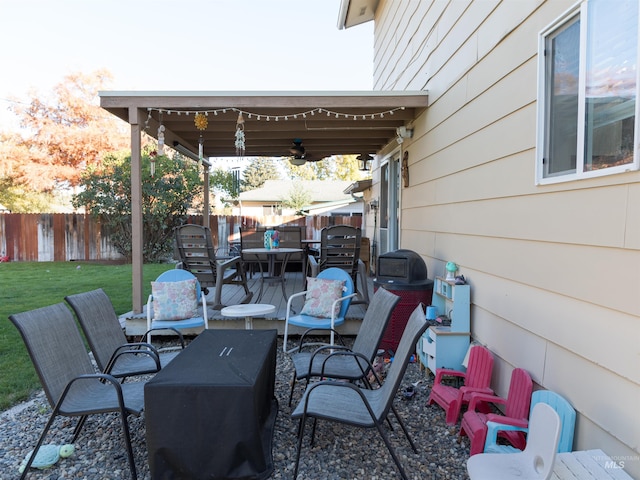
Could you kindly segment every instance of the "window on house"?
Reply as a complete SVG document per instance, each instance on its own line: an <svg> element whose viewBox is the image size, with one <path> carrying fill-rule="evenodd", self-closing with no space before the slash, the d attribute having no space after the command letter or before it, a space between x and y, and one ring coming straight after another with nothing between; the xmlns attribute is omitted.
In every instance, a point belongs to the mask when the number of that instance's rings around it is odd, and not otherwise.
<svg viewBox="0 0 640 480"><path fill-rule="evenodd" d="M263 215L267 216L276 215L282 215L282 209L281 205L277 204L273 204L275 205L264 205L262 206L263 210Z"/></svg>
<svg viewBox="0 0 640 480"><path fill-rule="evenodd" d="M637 62L638 58L638 0L591 0L581 4L541 34L539 115L537 181L542 184L638 169L638 161L636 149L638 104Z"/></svg>

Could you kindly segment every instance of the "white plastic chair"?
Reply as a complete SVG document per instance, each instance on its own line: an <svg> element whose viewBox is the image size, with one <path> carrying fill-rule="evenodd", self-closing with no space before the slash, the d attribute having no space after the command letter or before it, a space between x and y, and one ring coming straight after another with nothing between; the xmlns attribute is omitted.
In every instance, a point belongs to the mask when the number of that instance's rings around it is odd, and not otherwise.
<svg viewBox="0 0 640 480"><path fill-rule="evenodd" d="M497 453L484 453L471 456L467 462L467 470L471 480L501 480L520 479L549 480L552 475L560 433L560 418L556 411L550 406L544 403L539 403L533 408L529 422L529 432L525 449L523 452L506 455Z"/></svg>

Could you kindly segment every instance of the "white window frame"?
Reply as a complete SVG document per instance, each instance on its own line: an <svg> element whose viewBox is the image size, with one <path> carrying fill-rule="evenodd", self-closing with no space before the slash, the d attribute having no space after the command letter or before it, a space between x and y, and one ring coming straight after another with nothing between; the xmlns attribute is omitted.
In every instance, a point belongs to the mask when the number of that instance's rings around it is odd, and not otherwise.
<svg viewBox="0 0 640 480"><path fill-rule="evenodd" d="M639 154L640 144L640 58L637 60L636 79L636 93L634 131L634 145L633 162L623 165L609 167L596 170L584 171L585 141L585 98L586 58L587 54L586 49L588 0L579 2L539 33L538 58L537 127L536 150L536 184L541 185L557 183L604 176L638 170L640 166ZM554 175L545 177L545 167L544 163L546 126L547 92L546 65L545 51L547 38L564 27L578 15L580 18L579 85L577 143L575 172ZM637 52L640 57L640 45ZM638 36L640 42L640 31Z"/></svg>
<svg viewBox="0 0 640 480"><path fill-rule="evenodd" d="M277 216L282 215L282 205L280 204L263 204L262 207L262 214L266 216Z"/></svg>

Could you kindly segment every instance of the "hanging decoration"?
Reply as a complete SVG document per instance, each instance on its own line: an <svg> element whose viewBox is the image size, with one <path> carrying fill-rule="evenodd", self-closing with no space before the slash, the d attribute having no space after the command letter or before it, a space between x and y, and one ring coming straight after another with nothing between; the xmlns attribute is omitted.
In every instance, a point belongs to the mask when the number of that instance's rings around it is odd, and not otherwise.
<svg viewBox="0 0 640 480"><path fill-rule="evenodd" d="M151 178L154 178L155 174L156 167L157 151L153 151L149 153L150 167L150 174Z"/></svg>
<svg viewBox="0 0 640 480"><path fill-rule="evenodd" d="M200 113L200 112L195 115L194 120L195 125L198 130L203 131L208 127L207 113ZM203 162L204 156L203 148L204 146L204 139L202 134L200 134L198 145L199 145L199 149L198 162L200 166Z"/></svg>
<svg viewBox="0 0 640 480"><path fill-rule="evenodd" d="M409 187L409 165L408 161L409 159L409 155L408 151L404 151L402 158L402 166L401 168L404 187Z"/></svg>
<svg viewBox="0 0 640 480"><path fill-rule="evenodd" d="M202 135L202 133L199 138L199 143L198 141L199 148L198 163L200 166L203 162L204 156L203 148L204 150L204 139Z"/></svg>
<svg viewBox="0 0 640 480"><path fill-rule="evenodd" d="M161 156L165 154L164 151L164 133L165 129L164 125L160 124L157 135L158 142L157 155Z"/></svg>
<svg viewBox="0 0 640 480"><path fill-rule="evenodd" d="M196 113L195 117L194 118L194 123L197 129L201 131L207 130L206 129L208 125L208 120L206 114L202 113Z"/></svg>
<svg viewBox="0 0 640 480"><path fill-rule="evenodd" d="M236 126L235 138L235 142L236 154L240 156L244 155L245 149L245 142L244 123L244 119L241 110L238 115Z"/></svg>

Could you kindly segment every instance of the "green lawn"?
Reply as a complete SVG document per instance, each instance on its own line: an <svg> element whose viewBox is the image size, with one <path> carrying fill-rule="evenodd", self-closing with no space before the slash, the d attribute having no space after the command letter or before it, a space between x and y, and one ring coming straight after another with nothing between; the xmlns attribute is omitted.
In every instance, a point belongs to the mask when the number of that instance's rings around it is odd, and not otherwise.
<svg viewBox="0 0 640 480"><path fill-rule="evenodd" d="M63 302L66 295L84 292L102 287L111 300L118 315L132 310L132 265L109 265L87 262L12 262L0 264L0 410L4 410L11 406L24 400L35 390L41 388L35 371L31 363L19 333L7 317L11 314L17 313L53 304ZM150 293L150 282L164 271L174 267L169 264L148 264L143 267L144 285L143 299Z"/></svg>

